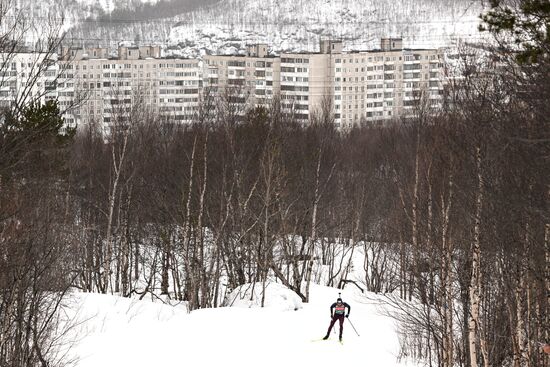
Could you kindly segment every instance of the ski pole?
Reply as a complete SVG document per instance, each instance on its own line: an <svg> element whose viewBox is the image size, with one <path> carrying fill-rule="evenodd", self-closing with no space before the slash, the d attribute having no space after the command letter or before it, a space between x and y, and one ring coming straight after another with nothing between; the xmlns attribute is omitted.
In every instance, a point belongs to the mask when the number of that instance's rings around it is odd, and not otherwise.
<svg viewBox="0 0 550 367"><path fill-rule="evenodd" d="M349 317L347 318L350 324L356 333L358 337L359 336L360 336L356 329L355 328L353 324L349 318Z"/></svg>

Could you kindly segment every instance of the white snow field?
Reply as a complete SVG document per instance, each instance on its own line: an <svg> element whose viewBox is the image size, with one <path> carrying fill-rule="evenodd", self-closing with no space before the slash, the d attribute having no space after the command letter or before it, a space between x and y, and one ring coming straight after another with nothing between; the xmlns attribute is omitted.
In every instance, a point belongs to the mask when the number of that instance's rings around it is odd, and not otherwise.
<svg viewBox="0 0 550 367"><path fill-rule="evenodd" d="M395 323L392 319L382 315L383 311L358 291L350 288L342 291L342 298L351 305L350 319L360 335L355 334L347 319L344 324L344 343L340 344L334 331L328 341L319 340L324 336L330 321L330 305L335 302L340 290L311 284L311 303L303 304L298 296L279 284L271 283L267 287L265 308L258 307L258 301L249 302L249 298L234 297L233 307L222 307L215 309L202 309L188 313L184 305L169 306L160 302L122 298L111 295L72 293L70 306L65 308L67 315L79 321L79 325L71 331L72 346L69 355L78 367L139 366L265 366L369 366L378 367L405 366L405 362L398 362L398 340ZM372 293L367 298L377 298Z"/></svg>

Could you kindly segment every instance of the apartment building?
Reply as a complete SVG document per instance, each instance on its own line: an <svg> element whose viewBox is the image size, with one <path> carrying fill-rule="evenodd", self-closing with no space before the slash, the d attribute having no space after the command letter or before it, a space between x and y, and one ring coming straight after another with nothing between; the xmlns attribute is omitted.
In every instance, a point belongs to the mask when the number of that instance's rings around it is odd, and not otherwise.
<svg viewBox="0 0 550 367"><path fill-rule="evenodd" d="M63 61L61 65L61 73L57 87L59 103L66 112L65 119L70 124L80 124L92 121L101 122L106 135L114 123L130 119L134 116L148 112L168 118L172 121L189 122L197 115L200 99L200 93L202 86L200 61L195 59L160 58L160 49L157 45L148 47L119 47L118 57L108 57L106 49L99 48L86 50L67 50L63 52Z"/></svg>
<svg viewBox="0 0 550 367"><path fill-rule="evenodd" d="M56 93L54 80L58 72L58 65L54 60L50 60L49 55L45 53L25 52L11 52L9 53L0 53L0 108L5 109L10 109L15 105L22 106L31 101L36 101L43 103L51 99L55 99Z"/></svg>
<svg viewBox="0 0 550 367"><path fill-rule="evenodd" d="M210 99L214 108L231 108L236 115L243 116L246 110L255 106L269 106L274 99L280 99L282 108L304 124L323 114L332 115L336 127L345 129L370 122L387 120L407 115L413 111L421 94L434 108L441 104L444 79L443 66L443 49L405 49L400 38L386 38L381 40L381 49L344 52L342 41L322 40L318 53L283 53L277 56L270 55L266 44L249 45L244 55L205 55L202 60L194 59L162 58L160 46L119 47L116 57L104 48L63 48L59 62L46 60L44 55L32 53L16 53L1 64L0 105L8 106L14 101L40 95L39 101L58 100L68 126L81 125L91 121L99 122L107 135L112 125L120 121L131 120L132 116L149 112L176 122L188 123L197 118L203 101Z"/></svg>
<svg viewBox="0 0 550 367"><path fill-rule="evenodd" d="M341 52L341 43L333 43L326 40L327 54L315 53L284 53L279 56L270 56L267 51L267 44L248 45L246 55L208 55L204 57L204 82L205 94L214 95L219 101L232 103L234 108L242 113L248 108L255 106L268 106L276 98L280 98L282 106L287 112L292 112L299 121L307 122L325 98L330 98L331 93L330 66L330 57L333 52ZM340 49L329 51L331 46L338 46Z"/></svg>
<svg viewBox="0 0 550 367"><path fill-rule="evenodd" d="M381 39L381 48L377 50L342 52L343 46L340 41L321 41L319 54L281 54L281 100L298 112L295 117L304 122L310 121L314 114L328 113L332 109L335 125L340 128L349 128L372 121L386 120L409 114L417 103L422 92L428 96L431 105L435 107L440 105L443 85L442 69L443 50L429 49L404 49L402 39L394 38Z"/></svg>
<svg viewBox="0 0 550 367"><path fill-rule="evenodd" d="M279 95L280 87L281 58L268 55L268 46L265 44L249 45L245 55L204 55L203 80L205 98L214 97L216 107L231 105L238 113L242 113L248 108L255 106L269 106L275 96Z"/></svg>
<svg viewBox="0 0 550 367"><path fill-rule="evenodd" d="M317 115L329 112L333 105L334 94L333 89L333 82L334 70L333 65L336 55L342 54L342 43L338 41L324 40L320 42L320 53L281 53L281 91L280 96L282 104L286 111L293 112L295 118L305 124Z"/></svg>
<svg viewBox="0 0 550 367"><path fill-rule="evenodd" d="M382 39L380 50L345 53L334 59L334 116L336 125L343 128L347 128L370 121L386 120L410 114L423 93L432 106L436 107L441 104L443 81L442 65L443 59L443 51L432 49L403 49L401 39Z"/></svg>
<svg viewBox="0 0 550 367"><path fill-rule="evenodd" d="M332 113L337 127L347 128L372 121L388 120L411 113L421 93L428 96L430 103L434 106L440 105L443 82L441 69L442 65L443 51L435 49L404 49L402 38L386 38L381 40L381 48L377 50L343 52L343 45L341 41L321 40L319 53L283 53L277 57L266 56L267 45L249 46L245 56L205 56L204 85L209 87L209 92L221 96L230 95L231 100L240 104L243 111L247 107L266 104L272 96L279 96L284 110L292 113L297 120L305 123L324 113Z"/></svg>

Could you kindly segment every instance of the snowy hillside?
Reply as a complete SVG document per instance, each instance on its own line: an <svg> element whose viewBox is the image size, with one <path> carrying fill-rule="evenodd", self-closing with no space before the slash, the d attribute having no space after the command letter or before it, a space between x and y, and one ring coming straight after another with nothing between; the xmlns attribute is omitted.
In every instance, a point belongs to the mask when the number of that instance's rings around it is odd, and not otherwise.
<svg viewBox="0 0 550 367"><path fill-rule="evenodd" d="M276 52L284 50L298 50L317 51L319 37L343 39L348 49L362 49L379 46L379 38L386 36L404 36L405 46L424 47L448 46L457 37L472 38L478 37L477 27L479 14L482 10L476 1L386 0L270 0L264 1L252 0L223 0L220 4L191 14L173 28L169 38L172 44L194 41L199 47L214 50L219 49L223 50L229 46L240 47L245 43L262 41L272 45Z"/></svg>
<svg viewBox="0 0 550 367"><path fill-rule="evenodd" d="M201 53L234 53L244 49L245 43L266 42L272 45L274 52L284 51L317 51L319 38L336 38L344 40L348 49L361 49L378 46L380 36L404 36L406 47L429 47L448 46L460 38L472 40L480 38L477 28L482 10L480 2L475 0L301 0L212 0L203 3L198 9L188 6L176 9L174 16L157 19L121 22L116 19L99 23L87 22L73 29L68 36L78 41L100 42L114 44L121 40L130 40L145 43L164 43L168 45L168 54L195 56Z"/></svg>
<svg viewBox="0 0 550 367"><path fill-rule="evenodd" d="M89 17L94 17L104 13L109 13L117 9L131 9L142 4L155 4L160 0L43 0L39 1L29 0L17 0L15 7L24 11L29 18L39 19L43 18L52 17L59 19L64 19L70 21L81 21Z"/></svg>
<svg viewBox="0 0 550 367"><path fill-rule="evenodd" d="M17 8L30 10L33 15L43 16L50 11L60 15L69 13L75 15L80 12L79 18L83 18L87 16L94 15L100 12L111 12L116 9L125 8L132 8L144 3L156 4L159 0L44 0L40 1L28 0L16 0L15 3Z"/></svg>
<svg viewBox="0 0 550 367"><path fill-rule="evenodd" d="M120 10L124 9L130 11L144 5L155 5L160 0L42 0L38 1L34 0L15 0L11 9L14 15L18 14L24 17L25 21L30 21L33 26L40 28L45 25L52 26L60 26L62 30L66 31L77 25L109 14L116 10ZM26 40L31 41L35 36L32 27L27 31Z"/></svg>
<svg viewBox="0 0 550 367"><path fill-rule="evenodd" d="M148 367L196 364L207 366L314 366L319 367L341 365L354 366L368 362L368 365L388 367L417 366L414 361L400 359L400 342L397 322L393 317L398 311L387 304L385 296L364 291L351 284L343 290L312 283L310 290L310 302L304 304L298 295L281 284L268 280L266 283L247 283L226 293L220 307L200 309L188 313L187 303L170 300L156 290L139 301L139 296L124 298L113 295L75 292L68 297L63 315L73 327L65 337L66 343L62 352L67 352L67 360L75 361L75 367L116 366ZM348 278L362 285L365 278L364 261L364 250L360 247L353 251L341 251L343 247L335 245L335 256L341 256L342 264L347 264ZM340 294L351 307L350 318L344 321L343 343L338 343L338 322L327 341L322 340L330 323L330 306ZM332 270L316 261L312 276L317 283L326 284Z"/></svg>
<svg viewBox="0 0 550 367"><path fill-rule="evenodd" d="M248 308L239 303L231 307L198 310L188 314L183 305L173 307L145 300L141 301L107 295L74 293L69 315L78 310L77 319L83 322L73 331L78 333L69 355L77 360L76 367L106 366L168 366L185 365L224 366L328 366L343 365L354 366L368 361L369 365L390 367L404 365L397 361L398 341L394 328L394 321L381 314L379 309L363 295L351 291L342 293L343 298L352 306L350 319L360 335L355 333L347 320L344 325L344 344L340 344L334 331L329 341L320 341L329 324L329 306L335 301L338 290L319 286L312 286L312 301L296 311L288 309L284 294L279 287L268 288L267 294L272 298L271 308Z"/></svg>

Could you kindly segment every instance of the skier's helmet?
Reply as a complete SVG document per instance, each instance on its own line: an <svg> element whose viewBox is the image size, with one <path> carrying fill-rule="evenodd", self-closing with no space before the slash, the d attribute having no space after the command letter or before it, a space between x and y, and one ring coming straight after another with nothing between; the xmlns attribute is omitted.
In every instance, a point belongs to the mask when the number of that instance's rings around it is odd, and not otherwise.
<svg viewBox="0 0 550 367"><path fill-rule="evenodd" d="M337 303L342 303L342 299L340 298L338 298L337 301Z"/></svg>

